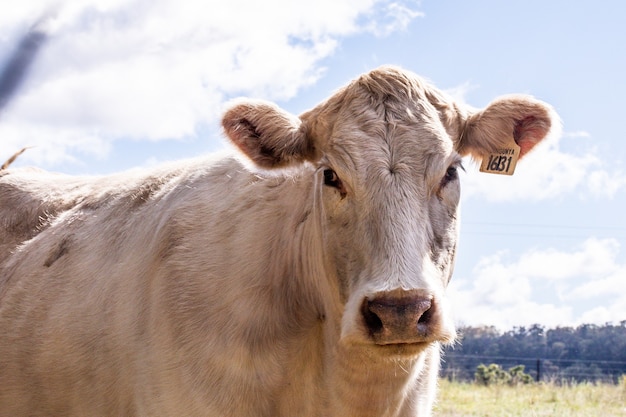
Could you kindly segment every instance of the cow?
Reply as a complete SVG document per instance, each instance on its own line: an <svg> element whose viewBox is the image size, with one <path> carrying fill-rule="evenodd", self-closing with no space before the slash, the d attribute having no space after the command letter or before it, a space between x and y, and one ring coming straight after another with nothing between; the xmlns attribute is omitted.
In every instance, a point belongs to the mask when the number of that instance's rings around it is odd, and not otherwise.
<svg viewBox="0 0 626 417"><path fill-rule="evenodd" d="M514 139L524 155L549 134L557 122L552 107L525 94L500 97L481 110L455 101L410 71L385 65L357 78L322 103L297 117L266 101L236 100L225 111L221 125L233 145L232 150L146 170L96 177L67 176L30 168L11 168L0 173L0 414L20 416L237 416L272 417L429 416L434 405L441 346L455 341L455 329L445 291L452 274L459 229L460 172L465 154L478 160Z"/></svg>

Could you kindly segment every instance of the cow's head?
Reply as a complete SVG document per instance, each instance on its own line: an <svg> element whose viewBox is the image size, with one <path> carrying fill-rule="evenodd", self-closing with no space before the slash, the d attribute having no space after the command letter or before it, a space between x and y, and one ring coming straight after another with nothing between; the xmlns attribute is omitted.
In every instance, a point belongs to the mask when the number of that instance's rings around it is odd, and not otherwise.
<svg viewBox="0 0 626 417"><path fill-rule="evenodd" d="M321 197L325 252L340 291L340 297L345 307L341 325L341 340L346 343L366 345L380 350L404 354L417 353L433 341L453 341L455 332L444 294L452 273L458 234L461 157L470 153L476 160L507 143L512 137L520 145L522 157L547 135L554 123L552 110L545 104L526 96L513 96L501 98L482 110L476 110L455 102L414 75L395 68L384 67L362 76L315 109L295 117L266 102L240 102L225 113L223 124L227 135L257 165L268 170L310 162L317 168L313 173L318 180L311 182Z"/></svg>

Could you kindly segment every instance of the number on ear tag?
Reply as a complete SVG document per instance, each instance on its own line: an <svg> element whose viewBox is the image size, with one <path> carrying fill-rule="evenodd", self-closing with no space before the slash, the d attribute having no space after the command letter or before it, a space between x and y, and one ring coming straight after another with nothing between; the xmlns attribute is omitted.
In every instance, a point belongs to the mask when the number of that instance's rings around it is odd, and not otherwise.
<svg viewBox="0 0 626 417"><path fill-rule="evenodd" d="M516 165L520 155L520 145L519 147L512 137L510 141L506 146L487 155L483 159L480 168L480 172L503 175L513 175Z"/></svg>

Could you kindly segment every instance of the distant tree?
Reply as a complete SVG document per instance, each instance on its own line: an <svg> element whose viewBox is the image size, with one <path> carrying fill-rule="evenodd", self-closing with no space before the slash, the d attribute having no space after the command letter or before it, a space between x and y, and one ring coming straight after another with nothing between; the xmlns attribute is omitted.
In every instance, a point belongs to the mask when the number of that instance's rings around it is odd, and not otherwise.
<svg viewBox="0 0 626 417"><path fill-rule="evenodd" d="M551 358L556 359L560 359L567 354L567 351L566 344L562 342L558 341L551 343L550 349L548 352L548 356Z"/></svg>
<svg viewBox="0 0 626 417"><path fill-rule="evenodd" d="M513 364L524 364L534 375L536 363L539 359L541 377L554 378L558 379L564 377L580 380L596 380L600 379L617 381L622 374L626 374L626 319L618 324L610 324L600 325L586 324L575 327L560 327L548 329L541 325L521 326L502 332L492 326L464 327L459 328L459 342L451 348L447 348L442 370L442 374L455 379L471 380L473 375L476 380L477 366L486 360L502 366L509 366ZM594 368L589 366L595 362ZM581 362L586 366L580 367Z"/></svg>
<svg viewBox="0 0 626 417"><path fill-rule="evenodd" d="M464 354L484 354L496 356L500 354L499 344L500 332L493 326L482 326L478 327L464 327L460 329L459 344Z"/></svg>

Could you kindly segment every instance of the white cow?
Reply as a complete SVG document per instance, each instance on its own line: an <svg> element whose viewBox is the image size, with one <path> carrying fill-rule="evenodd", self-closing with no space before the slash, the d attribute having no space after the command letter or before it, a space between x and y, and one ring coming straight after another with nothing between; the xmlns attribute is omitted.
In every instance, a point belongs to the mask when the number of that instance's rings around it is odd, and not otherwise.
<svg viewBox="0 0 626 417"><path fill-rule="evenodd" d="M504 96L481 111L458 104L412 73L384 66L360 77L315 108L297 117L260 100L234 103L222 118L226 134L248 159L236 155L186 161L139 174L135 172L96 178L64 176L31 169L3 170L0 175L0 416L238 416L270 417L429 416L434 401L441 343L451 343L456 336L444 292L452 273L458 230L461 156L471 154L478 159L514 137L524 154L547 135L555 122L550 107L528 96Z"/></svg>

